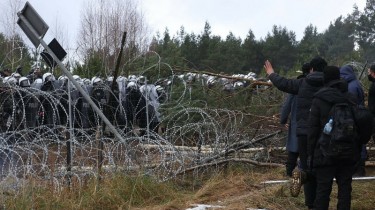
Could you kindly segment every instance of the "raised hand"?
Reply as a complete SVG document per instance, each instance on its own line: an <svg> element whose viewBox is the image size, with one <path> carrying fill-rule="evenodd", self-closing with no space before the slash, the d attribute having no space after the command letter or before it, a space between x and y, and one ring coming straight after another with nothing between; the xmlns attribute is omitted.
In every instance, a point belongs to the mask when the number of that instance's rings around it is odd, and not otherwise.
<svg viewBox="0 0 375 210"><path fill-rule="evenodd" d="M271 61L266 60L264 66L266 74L269 75L273 73L274 73L274 71L271 63L269 62Z"/></svg>

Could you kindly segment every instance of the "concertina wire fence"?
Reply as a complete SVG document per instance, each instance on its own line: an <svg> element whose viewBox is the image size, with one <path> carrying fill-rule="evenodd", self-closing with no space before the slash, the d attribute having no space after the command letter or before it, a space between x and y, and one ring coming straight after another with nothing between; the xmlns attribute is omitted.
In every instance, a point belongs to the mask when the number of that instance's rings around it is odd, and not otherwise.
<svg viewBox="0 0 375 210"><path fill-rule="evenodd" d="M231 157L241 149L258 147L265 148L284 145L280 140L286 135L281 133L276 114L278 112L283 95L274 88L270 88L266 85L250 85L258 81L254 73L224 78L196 73L180 73L158 59L155 63L151 63L143 72L117 80L116 91L112 91L105 78L99 87L95 87L90 83L81 82L96 103L122 136L125 143L115 138L75 89L67 80L55 80L52 89L43 90L43 84L23 87L0 80L0 173L2 185L7 185L6 178L11 176L19 184L27 178L31 177L41 180L53 181L56 186L63 186L67 179L75 178L81 183L85 176L98 177L104 174L116 173L150 175L162 181L173 178L195 168L198 173L202 173L206 168L197 166L213 165ZM144 106L139 97L137 102L134 97L129 99L129 83L134 82L136 87L148 83L146 75L154 70L156 75L161 75L162 68L169 72L167 77L153 78L154 83L149 83L143 95L147 95L156 90L158 94L156 102L149 96L144 97ZM250 160L266 162L271 160L266 150L260 150L245 157ZM93 96L93 89L105 96L99 99ZM114 103L107 103L111 95ZM131 105L125 101L133 101ZM245 78L242 82L239 78Z"/></svg>

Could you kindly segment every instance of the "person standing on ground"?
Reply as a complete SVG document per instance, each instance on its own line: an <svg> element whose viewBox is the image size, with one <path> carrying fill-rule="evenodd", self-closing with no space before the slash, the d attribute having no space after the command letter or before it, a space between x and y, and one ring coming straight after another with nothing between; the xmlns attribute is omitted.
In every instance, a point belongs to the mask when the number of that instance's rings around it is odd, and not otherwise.
<svg viewBox="0 0 375 210"><path fill-rule="evenodd" d="M298 143L300 159L300 165L302 173L296 169L293 173L293 179L298 181L293 181L292 189L297 189L299 193L299 189L303 181L302 174L306 174L308 181L304 184L305 204L309 209L313 209L314 205L316 187L315 178L311 173L306 173L308 169L307 164L307 134L309 129L308 126L308 119L313 95L323 87L323 69L327 66L327 62L322 57L315 57L310 62L311 67L310 72L305 78L299 79L287 79L275 73L271 64L267 59L264 66L266 73L273 84L281 91L297 95L297 134ZM298 196L298 193L294 194Z"/></svg>
<svg viewBox="0 0 375 210"><path fill-rule="evenodd" d="M292 177L292 173L297 165L297 161L299 156L298 148L298 144L296 132L297 126L297 120L296 116L297 110L296 95L292 94L288 94L288 95L281 109L280 116L280 123L288 128L288 132L286 145L287 155L288 155L286 163L286 174L288 177ZM302 75L298 76L297 79L305 78L309 72L311 68L309 63L305 63L302 67ZM289 123L287 122L289 118Z"/></svg>
<svg viewBox="0 0 375 210"><path fill-rule="evenodd" d="M312 102L309 120L308 145L308 154L312 161L310 166L315 174L317 184L316 193L316 198L314 204L314 210L328 210L333 181L335 177L338 189L337 199L338 197L337 209L343 210L345 209L349 210L351 205L352 179L352 175L355 169L355 166L360 157L361 144L357 138L353 138L355 130L352 125L351 130L346 130L345 134L356 144L350 144L353 148L350 152L336 155L331 155L336 153L332 152L331 145L340 140L329 140L335 137L337 133L343 130L323 131L324 126L333 120L333 126L337 126L344 121L339 121L339 118L344 118L346 115L339 113L343 115L336 115L337 111L331 111L335 104L347 104L350 108L355 106L354 97L348 91L348 86L346 81L340 78L340 71L339 67L333 66L327 66L324 71L324 81L325 87L320 90L315 94ZM352 115L352 119L355 119L353 110L351 110ZM349 122L346 118L344 122ZM328 133L323 135L323 132ZM330 132L336 132L333 134Z"/></svg>
<svg viewBox="0 0 375 210"><path fill-rule="evenodd" d="M375 64L372 64L368 70L368 78L371 83L370 88L369 86L368 97L368 107L372 114L375 116Z"/></svg>
<svg viewBox="0 0 375 210"><path fill-rule="evenodd" d="M355 98L355 101L357 105L364 106L364 102L365 98L363 89L360 83L355 74L353 67L350 65L345 65L340 68L340 77L345 80L348 84L348 92L352 94ZM367 154L366 145L362 145L361 153L361 157L358 163L357 164L354 176L365 176L365 162L367 158Z"/></svg>
<svg viewBox="0 0 375 210"><path fill-rule="evenodd" d="M375 64L372 64L368 70L368 78L371 83L371 84L368 91L368 108L375 120ZM374 133L373 136L372 134L374 142L375 141L374 137ZM372 130L375 131L375 129Z"/></svg>

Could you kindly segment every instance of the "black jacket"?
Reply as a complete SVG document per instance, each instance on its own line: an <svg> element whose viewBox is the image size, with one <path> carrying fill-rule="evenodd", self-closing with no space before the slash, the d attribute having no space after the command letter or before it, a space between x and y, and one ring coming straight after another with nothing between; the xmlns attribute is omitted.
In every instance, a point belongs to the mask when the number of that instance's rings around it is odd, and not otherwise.
<svg viewBox="0 0 375 210"><path fill-rule="evenodd" d="M309 113L313 97L314 94L323 87L323 72L313 72L309 74L304 78L298 79L287 79L275 73L270 74L269 78L276 87L281 91L297 95L297 112L296 116L297 122L297 132L296 130L297 135L307 135L308 130L308 121Z"/></svg>
<svg viewBox="0 0 375 210"><path fill-rule="evenodd" d="M370 82L371 80L371 86L369 87L368 98L368 107L371 112L375 118L375 78L372 78L369 74L368 78Z"/></svg>
<svg viewBox="0 0 375 210"><path fill-rule="evenodd" d="M309 156L313 157L313 161L314 167L325 165L330 165L335 163L324 157L319 149L317 149L317 142L322 132L323 128L327 122L329 113L332 106L336 103L342 103L347 102L355 104L355 100L354 96L348 93L348 86L346 80L334 80L329 83L315 94L312 102L309 119L309 127L308 138L307 142L308 146L307 151ZM355 162L359 157L360 153L360 149L358 146L358 152L350 164Z"/></svg>

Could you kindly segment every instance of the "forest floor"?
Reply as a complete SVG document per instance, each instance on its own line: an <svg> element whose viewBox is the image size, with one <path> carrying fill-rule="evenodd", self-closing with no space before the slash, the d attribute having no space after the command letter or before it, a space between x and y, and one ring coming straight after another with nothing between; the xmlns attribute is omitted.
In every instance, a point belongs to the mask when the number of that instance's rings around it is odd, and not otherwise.
<svg viewBox="0 0 375 210"><path fill-rule="evenodd" d="M265 184L264 181L289 180L285 175L285 169L282 167L271 168L265 167L255 167L244 169L243 167L238 170L232 168L229 172L223 171L212 178L203 182L199 188L190 192L191 194L184 196L165 205L155 206L148 206L140 209L178 209L209 210L214 209L253 210L257 209L278 210L292 210L307 209L304 205L303 187L298 197L292 197L290 194L289 182L274 184ZM375 180L353 180L352 205L352 209L375 209L375 187L374 189ZM333 189L331 194L330 209L336 209L337 199L337 186L334 182ZM367 177L375 176L375 167L371 166L366 168Z"/></svg>

